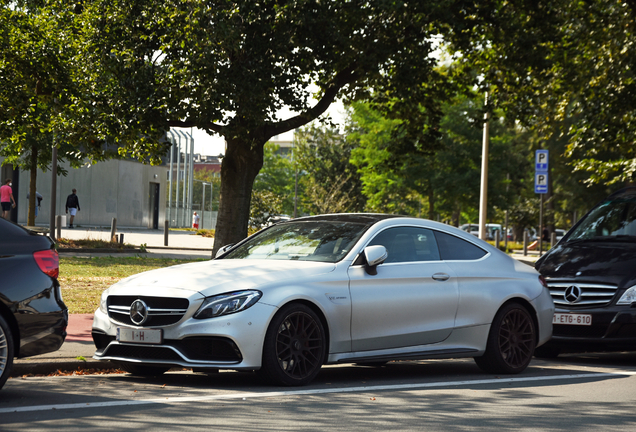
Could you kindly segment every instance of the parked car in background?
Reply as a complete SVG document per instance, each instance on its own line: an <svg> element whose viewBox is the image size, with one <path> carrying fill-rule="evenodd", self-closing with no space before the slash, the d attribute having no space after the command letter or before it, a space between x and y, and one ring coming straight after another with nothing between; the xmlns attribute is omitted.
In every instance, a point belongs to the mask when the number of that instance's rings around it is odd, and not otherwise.
<svg viewBox="0 0 636 432"><path fill-rule="evenodd" d="M176 366L209 369L255 370L268 381L281 385L304 385L318 374L323 364L353 363L382 366L390 360L473 357L480 368L491 373L521 373L528 365L536 347L550 339L554 306L542 278L533 268L518 262L483 241L452 226L421 219L375 214L339 214L298 218L266 228L234 246L222 248L217 259L146 272L121 281L105 291L94 317L92 334L97 349L94 358L114 361L131 373L145 375L160 374Z"/></svg>
<svg viewBox="0 0 636 432"><path fill-rule="evenodd" d="M68 311L63 301L60 286L57 279L59 272L59 259L52 240L48 237L33 232L4 219L0 219L0 287L0 389L4 385L11 372L14 357L28 357L58 350L64 342L68 320Z"/></svg>
<svg viewBox="0 0 636 432"><path fill-rule="evenodd" d="M487 238L489 240L495 240L495 234L498 230L501 233L503 232L501 224L494 224L490 223L485 225ZM459 228L477 237L479 236L479 224L463 224ZM503 242L503 235L504 234L500 234L500 238Z"/></svg>
<svg viewBox="0 0 636 432"><path fill-rule="evenodd" d="M536 269L546 278L556 309L553 321L554 327L553 338L549 343L537 350L537 356L553 357L564 351L576 352L593 351L636 350L636 187L621 190L611 195L596 206L575 225L556 246L547 252L536 264Z"/></svg>
<svg viewBox="0 0 636 432"><path fill-rule="evenodd" d="M567 230L557 228L553 231L556 233L556 241L559 242L564 237L567 232Z"/></svg>

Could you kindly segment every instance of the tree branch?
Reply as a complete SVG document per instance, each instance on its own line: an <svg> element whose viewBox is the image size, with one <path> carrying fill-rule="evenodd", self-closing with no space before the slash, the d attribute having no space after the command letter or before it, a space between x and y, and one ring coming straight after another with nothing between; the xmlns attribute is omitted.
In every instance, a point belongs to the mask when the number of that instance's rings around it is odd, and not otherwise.
<svg viewBox="0 0 636 432"><path fill-rule="evenodd" d="M283 121L267 125L264 129L265 133L268 137L275 136L300 127L312 121L324 113L334 101L339 91L346 85L356 81L360 75L356 70L355 65L352 66L338 73L332 85L327 89L322 97L315 106L300 114Z"/></svg>
<svg viewBox="0 0 636 432"><path fill-rule="evenodd" d="M198 122L191 120L179 121L181 120L171 120L166 122L169 127L187 128L194 127L198 127L203 129L207 129L222 135L225 128L225 126L218 125L214 123L209 123L201 126Z"/></svg>

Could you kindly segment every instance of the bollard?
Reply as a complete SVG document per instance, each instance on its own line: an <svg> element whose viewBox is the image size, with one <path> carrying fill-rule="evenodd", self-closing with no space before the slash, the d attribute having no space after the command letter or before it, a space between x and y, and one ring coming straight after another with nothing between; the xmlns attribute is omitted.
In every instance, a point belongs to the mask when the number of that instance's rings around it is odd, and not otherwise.
<svg viewBox="0 0 636 432"><path fill-rule="evenodd" d="M550 240L551 240L550 244L550 248L553 248L556 243L557 243L556 238L556 232L552 232L551 235Z"/></svg>
<svg viewBox="0 0 636 432"><path fill-rule="evenodd" d="M169 226L169 222L170 221L166 220L164 222L164 246L168 246L168 242Z"/></svg>
<svg viewBox="0 0 636 432"><path fill-rule="evenodd" d="M528 246L528 232L524 230L523 239L523 255L526 256L527 256Z"/></svg>
<svg viewBox="0 0 636 432"><path fill-rule="evenodd" d="M117 219L116 218L112 218L111 227L110 240L113 241L117 241L115 240L116 228L116 223Z"/></svg>
<svg viewBox="0 0 636 432"><path fill-rule="evenodd" d="M495 232L495 246L498 250L499 249L500 243L500 232L501 231L497 230Z"/></svg>

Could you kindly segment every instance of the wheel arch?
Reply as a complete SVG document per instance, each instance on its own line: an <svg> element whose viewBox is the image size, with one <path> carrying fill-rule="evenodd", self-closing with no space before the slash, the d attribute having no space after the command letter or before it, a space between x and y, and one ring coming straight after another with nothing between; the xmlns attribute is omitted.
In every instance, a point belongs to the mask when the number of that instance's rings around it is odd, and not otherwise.
<svg viewBox="0 0 636 432"><path fill-rule="evenodd" d="M279 307L278 311L272 316L272 320L280 311L284 307L288 306L292 304L301 304L306 306L310 308L319 318L325 332L326 348L323 361L323 365L325 364L329 355L330 339L330 331L328 321L325 315L320 307L315 303L311 301L304 299L295 299L287 302ZM270 322L271 325L271 319Z"/></svg>

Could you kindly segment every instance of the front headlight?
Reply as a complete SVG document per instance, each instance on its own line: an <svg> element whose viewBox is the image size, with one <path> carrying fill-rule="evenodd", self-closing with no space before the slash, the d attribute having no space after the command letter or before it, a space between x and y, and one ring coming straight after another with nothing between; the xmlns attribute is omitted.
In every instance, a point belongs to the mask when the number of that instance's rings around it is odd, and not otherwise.
<svg viewBox="0 0 636 432"><path fill-rule="evenodd" d="M99 309L102 313L107 314L107 300L108 294L107 296L106 291L104 291L101 296L100 302Z"/></svg>
<svg viewBox="0 0 636 432"><path fill-rule="evenodd" d="M260 291L252 290L241 291L228 293L206 298L201 306L195 314L193 318L202 319L211 318L234 313L242 311L247 309L256 303L261 298L262 294Z"/></svg>
<svg viewBox="0 0 636 432"><path fill-rule="evenodd" d="M617 303L617 305L630 305L635 302L636 302L636 286L635 286L626 290Z"/></svg>

